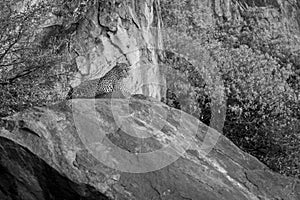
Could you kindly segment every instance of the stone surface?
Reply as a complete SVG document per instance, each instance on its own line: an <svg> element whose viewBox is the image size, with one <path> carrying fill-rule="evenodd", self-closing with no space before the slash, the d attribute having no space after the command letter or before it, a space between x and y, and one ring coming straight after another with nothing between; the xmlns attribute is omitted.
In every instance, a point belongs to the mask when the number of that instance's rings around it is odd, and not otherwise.
<svg viewBox="0 0 300 200"><path fill-rule="evenodd" d="M85 19L81 22L77 31L72 44L81 58L76 60L80 75L83 75L81 81L99 78L109 71L116 63L127 63L131 65L130 76L122 82L132 94L139 93L159 99L163 96L163 92L161 88L164 88L164 83L160 75L156 53L156 49L162 49L161 28L162 25L158 9L155 5L160 1L141 1L132 4L118 1L106 0L99 0L98 3L90 7ZM71 83L73 87L77 86L80 82L75 79Z"/></svg>
<svg viewBox="0 0 300 200"><path fill-rule="evenodd" d="M199 200L272 200L278 199L287 200L300 200L300 181L282 176L272 172L263 164L253 157L239 150L236 146L223 136L214 130L209 128L192 116L175 109L171 109L164 104L157 102L152 98L137 95L130 99L105 99L89 100L77 99L67 103L70 107L64 103L48 108L34 108L5 119L0 119L0 199L24 199L28 200L59 199L122 199L151 200L155 199L170 200L184 200L188 199Z"/></svg>

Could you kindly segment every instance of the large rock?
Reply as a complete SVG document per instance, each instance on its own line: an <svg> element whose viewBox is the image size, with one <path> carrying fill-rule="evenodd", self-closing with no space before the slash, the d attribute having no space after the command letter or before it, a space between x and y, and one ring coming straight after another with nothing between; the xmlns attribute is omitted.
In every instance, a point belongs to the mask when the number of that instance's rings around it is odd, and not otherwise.
<svg viewBox="0 0 300 200"><path fill-rule="evenodd" d="M28 200L59 199L119 199L154 200L158 199L181 200L191 199L196 200L273 200L277 199L292 200L300 200L300 181L282 176L272 172L255 158L243 152L227 139L214 130L209 128L193 117L176 109L172 109L163 104L141 96L129 100L121 99L75 100L48 108L35 108L1 120L0 139L0 199L24 199Z"/></svg>
<svg viewBox="0 0 300 200"><path fill-rule="evenodd" d="M99 0L98 3L90 6L84 20L80 22L80 24L74 36L74 40L73 45L80 56L75 60L79 70L77 75L72 82L73 87L78 85L80 81L91 79L100 78L106 73L117 63L125 62L131 65L130 76L122 82L129 92L133 94L137 93L147 95L159 100L164 96L165 84L160 74L156 53L157 49L162 50L162 44L161 32L162 24L159 11L159 1L146 1L144 0L133 3L125 3L121 1L104 0Z"/></svg>

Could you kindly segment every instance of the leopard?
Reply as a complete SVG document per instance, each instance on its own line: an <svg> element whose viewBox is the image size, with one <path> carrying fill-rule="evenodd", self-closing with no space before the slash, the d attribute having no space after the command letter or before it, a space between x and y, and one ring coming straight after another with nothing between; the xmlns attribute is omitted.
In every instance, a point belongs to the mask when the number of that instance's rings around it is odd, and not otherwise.
<svg viewBox="0 0 300 200"><path fill-rule="evenodd" d="M81 84L75 87L70 89L67 95L66 99L89 98L99 98L104 95L113 93L115 91L127 91L122 84L123 79L128 77L129 75L129 65L125 63L118 63L108 72L102 77L97 79L94 79L82 82Z"/></svg>

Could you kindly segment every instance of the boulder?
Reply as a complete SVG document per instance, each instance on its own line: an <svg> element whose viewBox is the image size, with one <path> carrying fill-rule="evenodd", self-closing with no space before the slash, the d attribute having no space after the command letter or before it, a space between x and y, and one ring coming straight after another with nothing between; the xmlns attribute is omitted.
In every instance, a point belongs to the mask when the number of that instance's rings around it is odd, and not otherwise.
<svg viewBox="0 0 300 200"><path fill-rule="evenodd" d="M116 99L112 98L98 99L76 99L46 108L34 108L0 120L0 199L11 200L21 199L32 200L65 199L86 199L175 200L273 200L277 199L288 200L300 200L300 181L273 172L255 158L239 149L225 137L213 129L208 127L192 116L176 109L171 108L151 98L138 95L129 99Z"/></svg>

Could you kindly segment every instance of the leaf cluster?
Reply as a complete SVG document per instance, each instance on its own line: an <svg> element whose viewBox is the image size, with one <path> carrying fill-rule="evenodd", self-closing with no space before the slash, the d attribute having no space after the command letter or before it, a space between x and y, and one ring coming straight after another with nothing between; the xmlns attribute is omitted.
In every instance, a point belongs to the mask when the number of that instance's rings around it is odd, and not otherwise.
<svg viewBox="0 0 300 200"><path fill-rule="evenodd" d="M226 118L223 133L242 149L257 157L271 168L283 174L300 177L300 143L299 126L300 122L299 89L299 46L300 42L298 36L287 30L279 23L272 23L264 18L264 10L256 8L250 8L241 14L242 19L219 23L214 27L204 29L194 21L201 18L201 12L193 1L177 1L173 3L167 0L162 4L168 6L162 9L164 22L166 26L164 38L166 48L183 54L190 58L192 65L200 71L206 82L206 93L211 99L220 100L219 105L226 103ZM200 109L212 108L212 101L206 101L209 106L201 105ZM197 87L191 95L197 97ZM180 90L174 93L182 93Z"/></svg>
<svg viewBox="0 0 300 200"><path fill-rule="evenodd" d="M1 95L0 104L0 115L5 116L29 107L36 105L44 105L56 99L58 99L65 89L68 75L66 68L70 66L70 63L66 65L61 63L65 60L63 55L59 54L53 50L60 46L68 33L63 32L64 36L54 38L57 39L52 41L53 37L48 37L51 44L46 48L44 48L41 38L47 34L47 28L43 28L44 21L49 18L49 14L56 9L59 4L55 1L40 1L36 2L28 1L11 1L5 0L0 2L0 9L1 13L0 20L0 88Z"/></svg>

